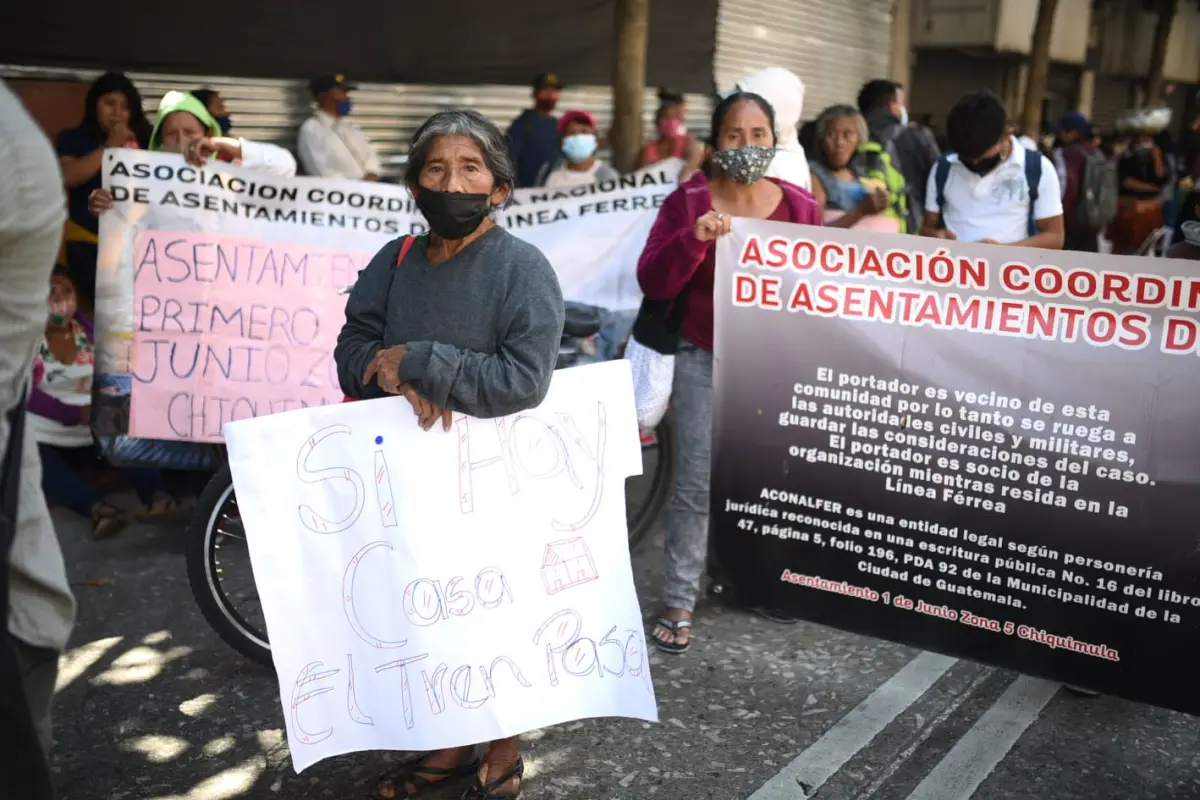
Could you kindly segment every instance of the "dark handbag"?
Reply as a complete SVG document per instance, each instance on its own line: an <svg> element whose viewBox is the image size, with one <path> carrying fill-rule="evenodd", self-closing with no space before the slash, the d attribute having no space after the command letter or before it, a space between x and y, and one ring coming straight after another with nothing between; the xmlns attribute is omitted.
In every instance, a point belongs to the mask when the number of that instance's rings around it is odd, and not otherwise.
<svg viewBox="0 0 1200 800"><path fill-rule="evenodd" d="M652 300L644 297L632 327L632 337L642 345L663 355L673 355L678 351L681 338L680 333L685 307L685 299L687 289L673 300Z"/></svg>
<svg viewBox="0 0 1200 800"><path fill-rule="evenodd" d="M30 712L18 659L7 624L10 601L9 565L16 532L27 392L22 388L20 401L8 414L9 439L0 470L0 591L0 618L5 624L0 640L0 751L5 754L0 760L0 797L36 800L52 800L53 792L47 760L39 742Z"/></svg>

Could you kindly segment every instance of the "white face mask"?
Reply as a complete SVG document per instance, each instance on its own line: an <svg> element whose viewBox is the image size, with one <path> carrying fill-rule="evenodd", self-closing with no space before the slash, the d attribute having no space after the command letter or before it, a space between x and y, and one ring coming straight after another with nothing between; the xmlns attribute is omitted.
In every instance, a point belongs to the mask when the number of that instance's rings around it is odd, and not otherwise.
<svg viewBox="0 0 1200 800"><path fill-rule="evenodd" d="M909 124L909 116L908 109L905 107L901 109L900 120L901 125L907 127Z"/></svg>

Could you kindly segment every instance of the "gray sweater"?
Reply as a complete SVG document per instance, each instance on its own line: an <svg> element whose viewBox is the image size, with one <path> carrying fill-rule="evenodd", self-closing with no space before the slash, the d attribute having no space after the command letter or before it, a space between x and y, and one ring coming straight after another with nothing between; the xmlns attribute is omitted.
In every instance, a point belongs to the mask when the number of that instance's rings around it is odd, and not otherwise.
<svg viewBox="0 0 1200 800"><path fill-rule="evenodd" d="M425 256L427 237L418 238L398 268L396 264L403 237L384 245L360 275L346 305L346 322L338 338L335 356L342 391L349 397L364 399L386 396L375 381L365 387L361 377L379 349L405 344L408 352L400 364L400 379L410 383L423 397L442 407L480 418L500 417L536 407L545 398L555 366L564 323L564 307L560 286L548 259L536 248L496 226L442 264L430 265Z"/></svg>

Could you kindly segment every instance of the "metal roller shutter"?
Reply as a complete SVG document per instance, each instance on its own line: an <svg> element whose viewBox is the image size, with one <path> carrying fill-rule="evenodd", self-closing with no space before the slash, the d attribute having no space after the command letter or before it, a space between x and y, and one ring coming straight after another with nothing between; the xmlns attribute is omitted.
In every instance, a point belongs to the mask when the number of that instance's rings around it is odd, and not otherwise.
<svg viewBox="0 0 1200 800"><path fill-rule="evenodd" d="M393 174L413 132L433 112L462 106L478 110L503 128L531 103L529 87L497 86L447 86L362 83L353 95L353 118L371 138L385 164L393 163L388 172ZM294 150L297 129L310 113L310 102L305 82L220 76L189 76L132 72L128 74L141 93L151 122L160 99L168 91L209 87L222 94L235 125L235 133L246 138L277 143ZM611 90L607 87L576 87L563 92L559 110L582 109L595 113L600 131L608 130L612 116ZM90 82L101 73L95 71L21 67L0 65L0 77ZM711 99L703 95L687 95L689 129L701 135L707 132L711 111ZM645 100L646 135L650 135L658 102L655 90L647 89Z"/></svg>
<svg viewBox="0 0 1200 800"><path fill-rule="evenodd" d="M800 77L806 85L804 119L813 119L825 108L834 104L854 104L862 84L871 79L888 77L890 60L892 9L892 0L722 0L719 9L715 70L718 88L727 90L740 78L759 69L774 66L787 68Z"/></svg>
<svg viewBox="0 0 1200 800"><path fill-rule="evenodd" d="M1133 107L1133 94L1131 81L1125 78L1113 77L1097 77L1095 84L1091 119L1094 129L1103 132L1112 132L1119 116Z"/></svg>
<svg viewBox="0 0 1200 800"><path fill-rule="evenodd" d="M911 115L932 113L939 130L944 132L946 116L953 106L968 92L985 88L1002 95L1004 63L993 55L977 56L955 50L920 50L912 71L912 85L908 102Z"/></svg>

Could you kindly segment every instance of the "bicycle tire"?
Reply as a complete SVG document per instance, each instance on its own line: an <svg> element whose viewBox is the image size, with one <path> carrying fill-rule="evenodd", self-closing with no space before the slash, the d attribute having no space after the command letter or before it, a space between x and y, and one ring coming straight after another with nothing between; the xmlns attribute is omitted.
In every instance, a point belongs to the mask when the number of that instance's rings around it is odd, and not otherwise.
<svg viewBox="0 0 1200 800"><path fill-rule="evenodd" d="M230 467L226 463L213 476L206 485L199 498L188 527L185 551L188 580L193 596L202 615L213 630L225 643L242 655L263 666L272 667L270 648L265 632L260 637L255 635L227 601L215 577L216 571L216 537L218 516L234 490Z"/></svg>
<svg viewBox="0 0 1200 800"><path fill-rule="evenodd" d="M660 451L647 499L636 513L627 517L629 545L631 549L641 542L650 532L661 515L673 491L676 474L676 451L674 427L669 415L662 420L655 432Z"/></svg>

